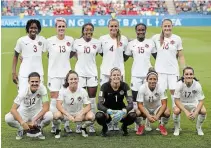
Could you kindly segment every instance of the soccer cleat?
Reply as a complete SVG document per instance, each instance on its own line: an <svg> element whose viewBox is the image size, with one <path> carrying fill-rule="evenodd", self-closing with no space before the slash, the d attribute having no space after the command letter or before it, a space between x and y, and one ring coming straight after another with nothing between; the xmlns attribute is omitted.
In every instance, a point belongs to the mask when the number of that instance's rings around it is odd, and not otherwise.
<svg viewBox="0 0 211 148"><path fill-rule="evenodd" d="M143 135L144 134L145 126L144 125L140 125L138 128L137 133L136 131L136 135Z"/></svg>
<svg viewBox="0 0 211 148"><path fill-rule="evenodd" d="M55 134L56 132L56 127L54 125L51 130L51 133Z"/></svg>
<svg viewBox="0 0 211 148"><path fill-rule="evenodd" d="M175 128L173 135L175 136L179 136L180 132L180 129L179 128Z"/></svg>
<svg viewBox="0 0 211 148"><path fill-rule="evenodd" d="M88 137L88 132L87 134L86 128L82 128L82 126L80 129L83 137Z"/></svg>
<svg viewBox="0 0 211 148"><path fill-rule="evenodd" d="M89 133L95 133L94 125L91 125L89 128Z"/></svg>
<svg viewBox="0 0 211 148"><path fill-rule="evenodd" d="M23 130L18 130L16 137L16 140L21 140L23 138L24 132Z"/></svg>
<svg viewBox="0 0 211 148"><path fill-rule="evenodd" d="M113 124L113 130L115 131L119 131L118 123L114 123L116 124Z"/></svg>
<svg viewBox="0 0 211 148"><path fill-rule="evenodd" d="M61 137L60 134L61 130L57 129L56 128L55 137L57 139L59 139Z"/></svg>
<svg viewBox="0 0 211 148"><path fill-rule="evenodd" d="M108 135L107 134L108 130L108 126L106 125L105 127L104 125L101 133L102 138L103 137L107 137Z"/></svg>
<svg viewBox="0 0 211 148"><path fill-rule="evenodd" d="M165 136L168 134L166 129L164 125L159 125L160 133Z"/></svg>
<svg viewBox="0 0 211 148"><path fill-rule="evenodd" d="M145 130L148 131L152 131L151 125L149 121L147 120L149 119L146 119L145 126Z"/></svg>
<svg viewBox="0 0 211 148"><path fill-rule="evenodd" d="M128 136L129 134L128 133L127 126L122 125L121 128L123 132L123 136Z"/></svg>
<svg viewBox="0 0 211 148"><path fill-rule="evenodd" d="M201 128L197 128L197 132L199 136L203 136L204 134Z"/></svg>
<svg viewBox="0 0 211 148"><path fill-rule="evenodd" d="M64 128L64 132L67 133L72 133L72 131L69 126L65 126Z"/></svg>
<svg viewBox="0 0 211 148"><path fill-rule="evenodd" d="M81 125L76 125L76 133L80 134L81 132Z"/></svg>
<svg viewBox="0 0 211 148"><path fill-rule="evenodd" d="M39 138L37 139L44 140L45 140L45 137L42 132L37 136Z"/></svg>

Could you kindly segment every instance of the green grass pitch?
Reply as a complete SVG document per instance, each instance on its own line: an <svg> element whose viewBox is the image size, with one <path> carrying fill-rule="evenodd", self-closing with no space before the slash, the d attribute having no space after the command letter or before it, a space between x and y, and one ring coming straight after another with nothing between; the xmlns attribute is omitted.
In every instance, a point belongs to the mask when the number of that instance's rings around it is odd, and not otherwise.
<svg viewBox="0 0 211 148"><path fill-rule="evenodd" d="M49 148L58 147L71 147L104 148L115 147L113 148L124 147L132 148L141 147L192 147L209 147L211 136L211 95L211 65L210 67L211 59L211 27L175 27L173 32L181 37L183 41L184 52L187 65L194 67L196 76L202 85L205 96L205 106L207 110L207 118L203 126L205 136L201 137L196 135L195 127L196 121L193 122L189 121L182 113L181 124L181 129L182 127L181 135L177 137L173 136L173 132L172 130L173 126L172 117L167 127L169 135L163 138L157 131L148 132L145 136L136 136L133 131L134 125L129 127L130 136L126 137L122 137L120 132L111 133L111 136L106 138L100 137L101 128L96 122L95 124L97 132L96 134L88 137L89 138L84 138L80 135L74 133L66 137L61 137L61 139L54 139L54 136L50 132L50 126L44 129L46 140L42 141L34 139L26 138L20 141L15 141L16 129L14 129L5 124L4 117L6 113L10 110L13 100L17 94L17 90L12 81L12 64L13 52L17 39L25 34L25 29L16 28L2 29L1 50L2 65L1 74L1 103L2 107L1 114L2 125L1 142L3 148L17 148L28 147L32 148L51 147ZM134 27L121 28L121 33L130 38L135 38L135 34ZM76 38L80 37L81 33L81 28L67 28L67 34ZM125 64L126 74L126 81L130 83L130 74L132 61L131 57ZM41 35L45 36L47 38L55 34L55 28L43 28ZM97 38L100 36L108 33L108 28L95 28L95 32L94 36ZM160 33L160 28L149 27L147 33L148 38L157 33ZM47 80L47 57L44 53L43 59L45 74L45 83ZM97 59L98 70L101 63L102 59L98 54ZM71 59L71 64L74 69L75 59ZM157 124L152 124L153 128L156 128ZM168 103L170 108L171 101L169 101ZM75 130L74 125L70 126Z"/></svg>

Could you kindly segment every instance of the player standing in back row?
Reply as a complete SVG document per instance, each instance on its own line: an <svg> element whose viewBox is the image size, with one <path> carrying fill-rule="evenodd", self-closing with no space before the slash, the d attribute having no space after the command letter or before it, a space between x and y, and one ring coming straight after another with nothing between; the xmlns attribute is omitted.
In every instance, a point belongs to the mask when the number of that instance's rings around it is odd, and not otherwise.
<svg viewBox="0 0 211 148"><path fill-rule="evenodd" d="M125 50L125 55L133 57L133 63L131 73L131 87L133 99L133 106L136 111L137 111L137 104L136 100L138 91L140 87L144 82L146 78L147 74L147 73L152 66L150 60L151 55L153 55L154 58L156 58L156 51L154 42L150 39L146 39L145 36L147 28L145 24L141 23L135 26L136 36L137 34L137 39L135 39L129 42L128 45L126 52ZM146 122L146 129L150 131L152 129L148 126L151 124L147 124L149 122ZM137 125L139 120L137 118L135 129L137 131L138 126Z"/></svg>
<svg viewBox="0 0 211 148"><path fill-rule="evenodd" d="M98 53L100 49L100 43L98 39L92 38L94 30L94 28L93 24L89 23L85 24L84 24L82 28L82 33L81 38L75 40L73 50L73 54L77 54L78 59L75 66L75 71L78 73L79 77L79 87L83 87L83 88L87 89L88 94L91 102L91 108L93 113L96 113L96 97L98 82L98 75L96 63L96 56ZM89 132L93 133L95 132L94 125L90 126Z"/></svg>
<svg viewBox="0 0 211 148"><path fill-rule="evenodd" d="M119 25L119 24L118 20L112 18L108 23L109 33L109 34L101 36L99 40L100 40L101 44L101 48L100 55L103 56L102 65L101 63L100 70L100 85L101 85L109 81L110 75L110 71L115 67L119 68L121 70L122 78L123 82L125 78L124 61L124 53L127 47L128 41L128 39L124 36L120 34ZM119 130L119 129L116 124L114 127L109 126L109 130Z"/></svg>
<svg viewBox="0 0 211 148"><path fill-rule="evenodd" d="M71 68L70 61L69 61L74 39L72 37L68 36L65 35L66 25L66 20L63 18L56 18L55 23L55 24L57 35L51 37L46 40L48 41L47 48L49 61L48 59L48 83L47 85L50 91L51 102L50 106L50 110L53 114L58 111L56 107L56 100L58 97L59 90L61 89L63 84L64 84L65 77L68 72ZM67 121L64 127L64 131L68 133L72 131L69 127L69 121ZM56 129L53 123L52 122L52 131L50 132L55 133Z"/></svg>
<svg viewBox="0 0 211 148"><path fill-rule="evenodd" d="M13 59L12 72L13 82L18 85L18 91L21 91L26 89L28 85L28 75L32 72L38 72L40 76L41 82L43 82L43 77L44 73L43 71L42 56L42 52L45 52L46 39L42 36L37 35L41 32L41 25L39 21L34 19L32 19L27 21L26 28L27 35L22 37L17 40L17 43L15 47L15 51ZM19 71L19 75L17 75L16 70L19 54L21 54L22 58L22 62L21 62Z"/></svg>
<svg viewBox="0 0 211 148"><path fill-rule="evenodd" d="M179 36L172 33L172 21L169 19L164 19L162 23L162 30L161 34L157 34L152 37L152 39L154 42L156 46L157 51L157 55L155 65L155 69L158 73L158 83L165 89L169 89L171 94L172 104L172 108L175 106L174 101L174 97L173 97L176 86L177 80L179 79L178 77L179 65L178 67L177 54L178 56L181 68L185 68L185 59L182 50L183 50L181 38ZM173 113L173 119L175 115Z"/></svg>

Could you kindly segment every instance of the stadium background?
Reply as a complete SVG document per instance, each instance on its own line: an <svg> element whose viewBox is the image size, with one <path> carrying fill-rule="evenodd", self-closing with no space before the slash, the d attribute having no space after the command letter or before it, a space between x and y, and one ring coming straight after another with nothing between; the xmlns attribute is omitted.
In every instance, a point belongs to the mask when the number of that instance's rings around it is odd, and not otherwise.
<svg viewBox="0 0 211 148"><path fill-rule="evenodd" d="M211 69L210 65L211 61L210 57L211 55L211 17L210 13L211 9L211 2L198 0L192 1L166 1L162 0L161 2L155 1L131 1L123 0L113 1L109 0L99 1L67 1L63 0L55 1L51 0L52 3L48 4L49 0L35 1L37 2L21 0L22 1L1 1L2 18L1 41L1 91L1 122L2 126L1 133L1 146L10 148L15 147L94 147L161 147L165 146L170 147L209 147L211 136L211 103L210 99L211 93L210 89L211 87ZM105 138L99 137L101 128L95 123L97 131L96 135L90 136L86 139L74 133L67 137L63 137L58 141L50 132L50 126L44 129L46 140L42 141L26 138L20 141L15 140L16 129L11 128L5 124L4 117L6 113L10 110L13 100L17 94L17 90L12 80L12 65L13 51L18 38L25 35L24 22L31 18L36 18L40 20L43 26L41 34L47 38L57 33L53 27L55 17L62 15L69 21L66 34L78 39L81 34L81 27L84 22L95 22L95 27L94 37L98 38L102 35L107 34L108 30L106 24L112 12L118 13L116 18L120 20L121 28L121 33L131 39L136 38L134 27L135 23L141 21L147 24L148 28L147 33L147 39L153 35L160 32L160 24L163 18L171 18L174 23L173 33L182 37L185 57L187 65L194 67L196 75L202 85L206 99L205 104L208 116L203 126L205 136L201 137L197 136L195 130L195 122L189 121L182 113L181 126L183 130L179 137L174 137L172 129L173 125L172 118L167 126L169 135L165 137L161 136L158 132L154 130L144 136L136 136L133 130L134 126L130 127L130 137L122 137L120 132L113 132L110 137ZM130 74L132 62L132 57L125 63L126 75L126 82L130 83ZM45 75L45 85L47 80L47 55L43 54L43 60ZM102 60L98 54L97 59L98 71ZM75 64L75 59L70 59L71 65L73 69ZM156 128L157 124L152 124L153 128ZM48 6L52 6L51 8L47 10ZM71 124L74 131L75 126ZM170 100L167 105L170 107ZM99 22L99 19L104 20Z"/></svg>

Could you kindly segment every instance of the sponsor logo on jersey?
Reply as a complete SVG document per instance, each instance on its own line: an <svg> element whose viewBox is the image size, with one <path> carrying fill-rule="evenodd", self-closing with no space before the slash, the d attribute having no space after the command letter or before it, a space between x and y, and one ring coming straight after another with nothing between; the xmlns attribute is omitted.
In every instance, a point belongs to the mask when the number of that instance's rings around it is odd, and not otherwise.
<svg viewBox="0 0 211 148"><path fill-rule="evenodd" d="M42 46L42 42L40 40L38 43L39 46Z"/></svg>
<svg viewBox="0 0 211 148"><path fill-rule="evenodd" d="M174 45L172 44L175 44L175 42L176 41L172 40L171 39L170 44Z"/></svg>
<svg viewBox="0 0 211 148"><path fill-rule="evenodd" d="M70 42L67 42L67 46L70 46L71 45Z"/></svg>
<svg viewBox="0 0 211 148"><path fill-rule="evenodd" d="M147 44L145 44L145 47L148 48L150 46Z"/></svg>
<svg viewBox="0 0 211 148"><path fill-rule="evenodd" d="M79 95L78 100L79 101L83 100L82 99Z"/></svg>
<svg viewBox="0 0 211 148"><path fill-rule="evenodd" d="M122 89L120 92L120 95L124 95L124 91Z"/></svg>
<svg viewBox="0 0 211 148"><path fill-rule="evenodd" d="M93 48L96 49L96 45L93 45Z"/></svg>

